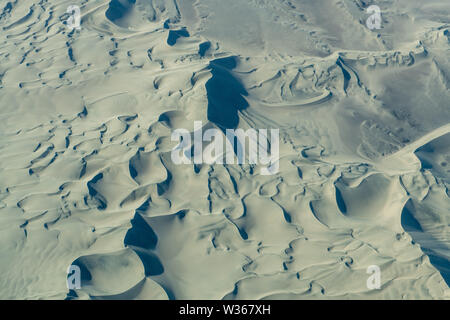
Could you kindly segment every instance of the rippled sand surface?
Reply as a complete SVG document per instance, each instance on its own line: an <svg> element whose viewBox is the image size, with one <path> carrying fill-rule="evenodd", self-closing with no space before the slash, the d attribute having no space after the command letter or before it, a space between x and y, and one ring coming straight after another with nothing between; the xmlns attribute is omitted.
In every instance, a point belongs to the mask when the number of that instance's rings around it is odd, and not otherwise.
<svg viewBox="0 0 450 320"><path fill-rule="evenodd" d="M450 2L439 0L290 0L5 0L0 5L0 299L450 299ZM280 129L279 173L262 176L259 165L206 164L176 165L171 159L173 131L182 127L192 131L195 121L201 121L205 129ZM67 289L67 270L72 264L81 267L81 289ZM80 30L68 28L66 9L71 5L80 6ZM381 29L368 29L369 5L381 7ZM380 289L368 288L369 266L379 266L381 279Z"/></svg>

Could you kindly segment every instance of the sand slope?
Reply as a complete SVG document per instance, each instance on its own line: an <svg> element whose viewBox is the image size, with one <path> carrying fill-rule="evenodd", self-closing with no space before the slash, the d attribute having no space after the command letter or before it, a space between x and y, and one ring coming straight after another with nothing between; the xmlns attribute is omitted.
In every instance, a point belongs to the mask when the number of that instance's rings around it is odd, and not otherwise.
<svg viewBox="0 0 450 320"><path fill-rule="evenodd" d="M111 0L55 1L12 0L0 3L0 299L449 299L450 274L450 90L450 4L440 0L327 1L273 0ZM171 160L171 132L179 127L193 131L193 121L202 121L206 128L280 128L280 172L272 176L260 175L259 165L175 165ZM74 3L81 7L81 31L71 31L64 25L66 8ZM380 5L383 15L383 29L371 31L365 26L369 4ZM67 268L74 263L82 269L82 289L69 291L66 286ZM366 285L368 266L381 267L381 290L369 290Z"/></svg>

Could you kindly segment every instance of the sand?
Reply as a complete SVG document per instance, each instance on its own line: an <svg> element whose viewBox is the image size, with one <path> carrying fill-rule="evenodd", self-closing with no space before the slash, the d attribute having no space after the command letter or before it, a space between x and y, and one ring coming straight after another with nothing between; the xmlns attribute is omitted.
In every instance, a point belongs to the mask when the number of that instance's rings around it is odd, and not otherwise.
<svg viewBox="0 0 450 320"><path fill-rule="evenodd" d="M439 0L339 0L7 0L0 3L0 293L1 299L450 299L450 2ZM279 173L263 176L259 164L175 164L171 159L173 130L182 128L193 131L194 121L201 121L206 129L280 129ZM370 30L366 24L368 6L379 5L382 15L381 29ZM81 7L80 29L68 29L66 8L73 4ZM67 271L72 264L81 267L81 288L68 290ZM381 269L380 289L367 287L368 268L375 265Z"/></svg>

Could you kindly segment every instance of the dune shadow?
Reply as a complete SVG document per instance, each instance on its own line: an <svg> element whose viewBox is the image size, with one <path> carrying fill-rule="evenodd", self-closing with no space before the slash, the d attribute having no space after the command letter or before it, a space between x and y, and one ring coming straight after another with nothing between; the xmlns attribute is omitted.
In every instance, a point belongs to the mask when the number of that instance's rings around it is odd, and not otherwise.
<svg viewBox="0 0 450 320"><path fill-rule="evenodd" d="M183 28L179 30L170 30L169 33L167 40L167 44L170 46L174 46L179 38L183 37L187 37L186 38L190 36L189 32L185 29L187 28Z"/></svg>
<svg viewBox="0 0 450 320"><path fill-rule="evenodd" d="M403 229L412 237L413 241L419 244L422 250L429 258L431 263L440 273L446 283L450 286L450 262L447 256L439 253L439 251L445 250L445 243L434 237L428 232L424 231L421 225L413 215L414 207L412 200L409 200L402 211L401 222ZM441 250L434 250L439 249Z"/></svg>
<svg viewBox="0 0 450 320"><path fill-rule="evenodd" d="M87 183L88 193L90 198L85 197L85 202L86 204L90 203L95 206L96 206L98 210L105 210L107 207L107 201L105 197L100 193L99 193L95 187L97 183L99 183L103 178L103 173L100 173L94 177L89 181Z"/></svg>
<svg viewBox="0 0 450 320"><path fill-rule="evenodd" d="M343 197L341 192L338 187L335 187L336 193L336 202L339 209L344 215L347 213L347 207L345 203L344 197Z"/></svg>
<svg viewBox="0 0 450 320"><path fill-rule="evenodd" d="M208 40L207 42L204 42L199 45L199 49L198 54L201 56L199 57L204 57L209 49L211 48L211 44Z"/></svg>
<svg viewBox="0 0 450 320"><path fill-rule="evenodd" d="M147 223L144 219L140 214L136 213L132 221L131 219L132 228L128 230L124 240L124 243L126 246L131 245L136 247L140 247L144 249L149 249L147 250L155 249L158 240L157 236L151 227Z"/></svg>
<svg viewBox="0 0 450 320"><path fill-rule="evenodd" d="M154 231L144 218L138 213L136 213L134 218L131 220L132 228L129 229L124 240L124 245L132 248L142 261L146 277L147 276L155 276L164 273L164 269L162 264L156 253L153 251L156 247L158 241L158 237Z"/></svg>
<svg viewBox="0 0 450 320"><path fill-rule="evenodd" d="M239 122L238 111L246 109L249 106L247 101L242 97L249 95L239 80L234 77L231 71L237 66L237 57L228 57L211 61L209 66L212 74L212 76L206 84L207 97L208 101L208 108L207 112L208 120L214 123L223 130L236 128Z"/></svg>
<svg viewBox="0 0 450 320"><path fill-rule="evenodd" d="M112 0L109 4L109 6L105 14L107 18L108 19L113 22L115 22L115 21L123 18L129 13L131 9L135 4L136 0L128 0L122 1L116 0Z"/></svg>

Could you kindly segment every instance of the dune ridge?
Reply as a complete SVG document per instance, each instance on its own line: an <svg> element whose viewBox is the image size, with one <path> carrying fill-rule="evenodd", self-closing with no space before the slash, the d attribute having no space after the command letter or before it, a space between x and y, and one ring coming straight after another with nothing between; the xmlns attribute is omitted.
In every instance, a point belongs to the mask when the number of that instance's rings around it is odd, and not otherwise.
<svg viewBox="0 0 450 320"><path fill-rule="evenodd" d="M35 1L15 0L0 4L0 298L7 299L446 299L450 298L449 177L450 96L449 85L450 6L443 1L382 1L383 29L371 32L365 25L365 8L376 1L197 0L193 1L165 0ZM176 143L170 140L172 131L181 127L193 131L194 121L202 121L208 128L280 128L280 172L272 176L260 175L259 165L175 165L169 156ZM81 7L81 31L70 31L63 23L67 18L66 7L76 3ZM72 263L81 266L83 288L69 291L66 286L67 269ZM378 265L382 270L380 291L366 288L369 265Z"/></svg>

